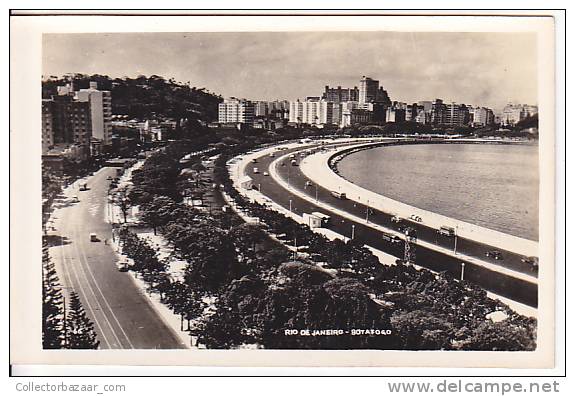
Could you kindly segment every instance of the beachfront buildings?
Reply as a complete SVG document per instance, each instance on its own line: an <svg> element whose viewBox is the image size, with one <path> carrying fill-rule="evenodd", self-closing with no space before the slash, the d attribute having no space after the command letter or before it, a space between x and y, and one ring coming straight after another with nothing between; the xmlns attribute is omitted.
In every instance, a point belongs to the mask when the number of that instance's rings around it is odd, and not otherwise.
<svg viewBox="0 0 575 396"><path fill-rule="evenodd" d="M309 97L304 101L298 100L290 102L289 115L289 122L297 124L306 124L321 127L328 125L332 125L338 123L339 113L339 109L336 110L334 115L334 104L318 97Z"/></svg>
<svg viewBox="0 0 575 396"><path fill-rule="evenodd" d="M524 119L528 117L533 116L538 113L538 108L537 106L522 104L510 104L505 105L501 117L501 122L505 125L513 126Z"/></svg>
<svg viewBox="0 0 575 396"><path fill-rule="evenodd" d="M245 124L250 126L253 125L255 114L255 106L254 102L248 100L231 97L232 98L225 99L218 107L218 122L221 124Z"/></svg>
<svg viewBox="0 0 575 396"><path fill-rule="evenodd" d="M470 124L477 127L493 125L495 122L495 118L494 113L491 109L484 107L470 107L469 110L470 118Z"/></svg>

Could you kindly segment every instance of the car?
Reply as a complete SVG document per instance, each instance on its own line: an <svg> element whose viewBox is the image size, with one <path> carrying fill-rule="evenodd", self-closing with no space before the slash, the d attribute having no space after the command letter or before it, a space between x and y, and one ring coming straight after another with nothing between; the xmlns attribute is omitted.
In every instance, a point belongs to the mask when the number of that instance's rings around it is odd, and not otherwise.
<svg viewBox="0 0 575 396"><path fill-rule="evenodd" d="M455 236L456 231L455 230L453 227L445 226L441 226L437 232L441 235L448 236L450 237Z"/></svg>
<svg viewBox="0 0 575 396"><path fill-rule="evenodd" d="M396 215L391 218L391 222L396 223L401 223L403 219L400 217Z"/></svg>
<svg viewBox="0 0 575 396"><path fill-rule="evenodd" d="M384 232L382 234L383 241L384 240L391 243L400 243L404 241L399 237L396 235Z"/></svg>
<svg viewBox="0 0 575 396"><path fill-rule="evenodd" d="M110 176L107 176L106 180L112 180L113 179L112 176L108 175Z"/></svg>
<svg viewBox="0 0 575 396"><path fill-rule="evenodd" d="M420 216L416 215L412 215L411 214L410 219L417 222L422 222L422 218Z"/></svg>
<svg viewBox="0 0 575 396"><path fill-rule="evenodd" d="M256 166L254 169L253 167L253 172L254 174L258 174L259 172L259 170Z"/></svg>
<svg viewBox="0 0 575 396"><path fill-rule="evenodd" d="M265 176L269 176L269 173L266 171L264 171L263 174Z"/></svg>
<svg viewBox="0 0 575 396"><path fill-rule="evenodd" d="M496 250L486 251L486 256L492 258L496 260L502 260L503 258L502 254L500 251Z"/></svg>
<svg viewBox="0 0 575 396"><path fill-rule="evenodd" d="M120 261L117 266L119 271L121 272L125 272L129 271L129 264L126 262L124 261Z"/></svg>
<svg viewBox="0 0 575 396"><path fill-rule="evenodd" d="M90 241L93 242L97 242L99 241L98 237L96 233L90 233Z"/></svg>
<svg viewBox="0 0 575 396"><path fill-rule="evenodd" d="M306 181L305 186L308 187L312 186L313 185L311 181L307 180L309 181Z"/></svg>
<svg viewBox="0 0 575 396"><path fill-rule="evenodd" d="M524 257L520 260L524 263L529 265L533 271L537 270L539 266L538 261L538 257L533 256L531 257Z"/></svg>
<svg viewBox="0 0 575 396"><path fill-rule="evenodd" d="M77 195L76 195L72 197L72 201L75 202L79 202L79 199Z"/></svg>

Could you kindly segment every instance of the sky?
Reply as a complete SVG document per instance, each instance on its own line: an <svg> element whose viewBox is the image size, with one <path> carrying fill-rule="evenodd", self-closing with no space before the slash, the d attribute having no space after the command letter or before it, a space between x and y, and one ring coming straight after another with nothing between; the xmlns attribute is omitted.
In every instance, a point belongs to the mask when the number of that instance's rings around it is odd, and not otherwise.
<svg viewBox="0 0 575 396"><path fill-rule="evenodd" d="M392 99L409 103L440 98L445 101L490 107L498 111L508 102L537 104L537 59L536 36L531 33L481 33L337 32L249 32L245 33L131 33L45 34L43 40L43 76L60 76L67 73L103 74L112 77L132 77L155 74L206 89L226 97L232 96L256 100L294 99L322 95L325 86L357 87L363 75L379 80Z"/></svg>

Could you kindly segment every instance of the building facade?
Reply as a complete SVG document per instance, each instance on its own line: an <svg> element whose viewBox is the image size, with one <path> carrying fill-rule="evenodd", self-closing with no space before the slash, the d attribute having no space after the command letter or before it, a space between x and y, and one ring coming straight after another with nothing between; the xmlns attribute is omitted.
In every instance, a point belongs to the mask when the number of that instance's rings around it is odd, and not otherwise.
<svg viewBox="0 0 575 396"><path fill-rule="evenodd" d="M340 85L336 88L331 88L326 85L325 90L321 98L329 102L338 103L352 101L359 101L359 90L357 87L351 88L342 88Z"/></svg>
<svg viewBox="0 0 575 396"><path fill-rule="evenodd" d="M333 103L314 97L310 97L303 101L298 100L290 102L289 117L290 123L314 125L321 127L325 125L330 125L337 124L338 120L337 119L339 111L337 108L334 113L334 108L338 106Z"/></svg>
<svg viewBox="0 0 575 396"><path fill-rule="evenodd" d="M98 140L102 146L106 146L110 145L112 132L111 126L112 110L112 105L111 92L98 90L96 82L90 82L90 88L86 89L80 89L76 94L76 99L80 102L85 102L89 103L91 114L91 121L92 137Z"/></svg>
<svg viewBox="0 0 575 396"><path fill-rule="evenodd" d="M224 100L223 102L219 104L218 111L218 123L228 123L245 124L251 126L254 121L256 108L254 103L245 99L238 99L233 97Z"/></svg>

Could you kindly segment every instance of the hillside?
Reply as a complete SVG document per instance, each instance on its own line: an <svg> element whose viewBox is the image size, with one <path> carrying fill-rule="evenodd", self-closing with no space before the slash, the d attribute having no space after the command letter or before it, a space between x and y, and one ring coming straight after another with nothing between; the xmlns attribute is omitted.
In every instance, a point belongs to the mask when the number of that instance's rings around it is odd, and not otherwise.
<svg viewBox="0 0 575 396"><path fill-rule="evenodd" d="M90 80L98 83L98 88L102 90L108 90L112 92L112 113L126 115L130 118L136 118L143 119L153 117L195 120L210 122L217 119L218 105L222 100L221 96L211 93L203 88L198 88L172 80L166 80L162 77L155 75L149 77L141 76L133 79L127 77L121 78L113 78L102 75L89 75L75 74L73 80L75 89L88 88ZM57 86L66 84L68 80L51 76L49 80L42 82L42 98L48 98L57 93Z"/></svg>

